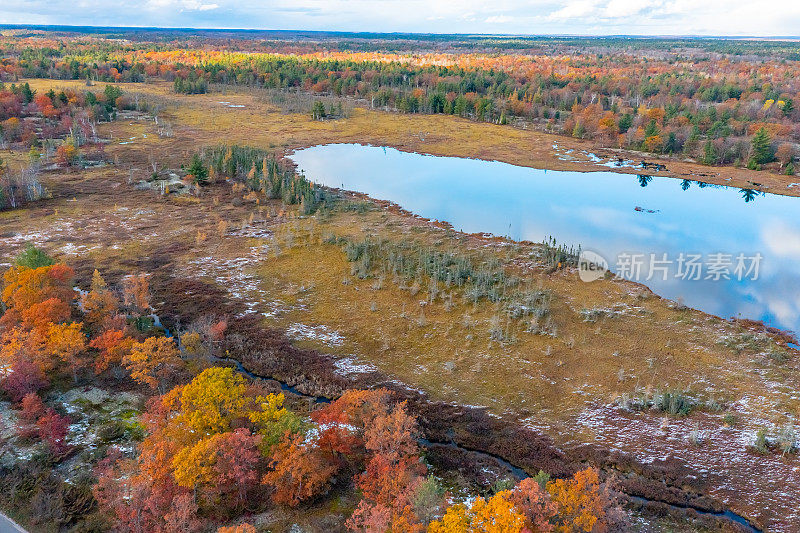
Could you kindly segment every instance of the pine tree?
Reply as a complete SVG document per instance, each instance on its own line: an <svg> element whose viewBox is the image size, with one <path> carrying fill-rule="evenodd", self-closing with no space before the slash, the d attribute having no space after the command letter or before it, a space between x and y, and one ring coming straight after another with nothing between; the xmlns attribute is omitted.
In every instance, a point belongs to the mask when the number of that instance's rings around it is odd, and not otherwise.
<svg viewBox="0 0 800 533"><path fill-rule="evenodd" d="M717 161L717 156L716 149L714 145L710 139L704 144L702 163L708 165L714 165Z"/></svg>
<svg viewBox="0 0 800 533"><path fill-rule="evenodd" d="M193 176L193 181L198 185L202 186L208 184L208 170L203 163L200 158L196 153L192 159L191 164L188 170L189 174Z"/></svg>
<svg viewBox="0 0 800 533"><path fill-rule="evenodd" d="M751 161L757 165L761 165L771 162L774 158L774 152L772 148L770 137L766 129L762 127L755 134L751 142Z"/></svg>
<svg viewBox="0 0 800 533"><path fill-rule="evenodd" d="M645 129L645 137L652 137L659 134L659 130L657 124L655 120L651 120L648 124Z"/></svg>
<svg viewBox="0 0 800 533"><path fill-rule="evenodd" d="M314 102L312 109L312 118L315 120L322 120L326 115L325 107L322 101L318 100Z"/></svg>
<svg viewBox="0 0 800 533"><path fill-rule="evenodd" d="M27 104L33 101L36 91L31 89L29 83L26 83L20 86L20 93L23 98L25 104Z"/></svg>

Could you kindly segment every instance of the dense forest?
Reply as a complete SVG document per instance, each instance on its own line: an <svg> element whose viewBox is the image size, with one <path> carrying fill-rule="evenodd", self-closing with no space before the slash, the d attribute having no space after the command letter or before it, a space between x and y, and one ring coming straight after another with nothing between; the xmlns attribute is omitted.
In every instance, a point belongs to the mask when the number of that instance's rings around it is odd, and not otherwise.
<svg viewBox="0 0 800 533"><path fill-rule="evenodd" d="M231 84L354 98L372 107L408 113L444 113L501 124L509 123L593 140L599 145L693 158L706 164L729 164L757 169L767 164L791 174L799 136L800 54L793 43L745 42L719 40L575 39L465 39L417 41L415 52L403 50L405 41L326 39L303 43L237 35L186 36L161 32L124 34L125 39L28 30L7 32L0 41L0 79L11 81L26 77L132 82L162 79L173 83L176 93L206 92L214 84ZM374 49L357 51L367 41Z"/></svg>

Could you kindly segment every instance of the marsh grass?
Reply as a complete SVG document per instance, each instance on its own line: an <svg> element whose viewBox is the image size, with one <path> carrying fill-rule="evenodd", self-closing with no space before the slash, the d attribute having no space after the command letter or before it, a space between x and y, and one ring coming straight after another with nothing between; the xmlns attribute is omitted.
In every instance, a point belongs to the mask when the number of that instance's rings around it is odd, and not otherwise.
<svg viewBox="0 0 800 533"><path fill-rule="evenodd" d="M651 410L675 416L685 416L690 414L698 405L696 401L689 397L686 391L674 390L658 390L652 391L645 389L640 389L632 395L624 394L619 398L618 403L621 407L632 410L640 411Z"/></svg>
<svg viewBox="0 0 800 533"><path fill-rule="evenodd" d="M526 330L539 334L545 331L553 335L555 330L550 323L541 328L538 323L547 318L554 295L552 291L539 288L532 288L518 277L511 274L496 257L464 254L457 251L440 250L433 246L414 241L393 241L381 238L369 237L358 240L328 235L324 242L340 246L347 260L351 265L350 274L360 279L375 279L374 286L382 287L385 279L392 279L395 284L415 297L424 287L427 304L441 300L448 312L455 308L454 294L461 294L462 304L476 305L482 301L497 305L498 314L492 321L489 330L489 339L506 344L513 343L515 339L513 322L526 324Z"/></svg>

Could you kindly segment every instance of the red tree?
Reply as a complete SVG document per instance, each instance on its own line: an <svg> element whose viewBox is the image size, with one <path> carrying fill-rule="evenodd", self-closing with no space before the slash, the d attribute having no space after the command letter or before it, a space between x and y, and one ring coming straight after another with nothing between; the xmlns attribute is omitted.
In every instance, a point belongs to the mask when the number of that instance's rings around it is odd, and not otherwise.
<svg viewBox="0 0 800 533"><path fill-rule="evenodd" d="M69 419L56 413L53 409L48 409L44 415L37 421L38 432L41 439L47 443L51 451L57 455L63 455L70 449L66 442L66 438L69 427Z"/></svg>
<svg viewBox="0 0 800 533"><path fill-rule="evenodd" d="M27 359L20 358L12 363L8 369L0 382L0 386L11 398L15 402L21 401L24 397L30 393L35 393L44 388L49 386L49 382L39 366Z"/></svg>
<svg viewBox="0 0 800 533"><path fill-rule="evenodd" d="M270 465L272 470L265 475L263 481L274 488L273 499L276 503L295 506L324 492L329 486L332 477L338 468L326 459L325 455L316 444L305 443L305 436L299 434L292 437L288 432L275 451Z"/></svg>

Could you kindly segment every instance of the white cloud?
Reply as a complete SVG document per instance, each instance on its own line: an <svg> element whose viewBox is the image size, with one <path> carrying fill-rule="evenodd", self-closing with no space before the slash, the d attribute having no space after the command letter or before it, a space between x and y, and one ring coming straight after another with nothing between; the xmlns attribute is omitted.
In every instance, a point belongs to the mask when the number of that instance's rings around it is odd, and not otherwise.
<svg viewBox="0 0 800 533"><path fill-rule="evenodd" d="M489 24L506 24L511 22L514 20L512 17L504 15L495 15L486 17L485 22Z"/></svg>
<svg viewBox="0 0 800 533"><path fill-rule="evenodd" d="M0 0L0 21L10 23L123 25L363 31L379 31L549 34L716 35L797 35L800 31L800 3L795 0L774 0L766 10L761 0L707 0L700 2L688 0L495 0L491 3L481 0L119 0L112 5L105 0L80 0L80 9L75 9L75 0Z"/></svg>
<svg viewBox="0 0 800 533"><path fill-rule="evenodd" d="M561 20L585 17L594 13L597 11L597 2L590 0L579 0L568 3L560 9L550 14L549 18L553 20Z"/></svg>
<svg viewBox="0 0 800 533"><path fill-rule="evenodd" d="M152 10L181 11L205 11L217 9L220 7L217 3L205 4L197 0L147 0L145 7Z"/></svg>
<svg viewBox="0 0 800 533"><path fill-rule="evenodd" d="M661 2L646 2L639 0L610 0L602 10L603 16L610 17L622 17L635 15L650 7L654 7L654 4L658 4Z"/></svg>
<svg viewBox="0 0 800 533"><path fill-rule="evenodd" d="M800 260L800 229L791 227L785 222L779 221L763 226L761 233L761 237L767 249L779 257L785 257Z"/></svg>

